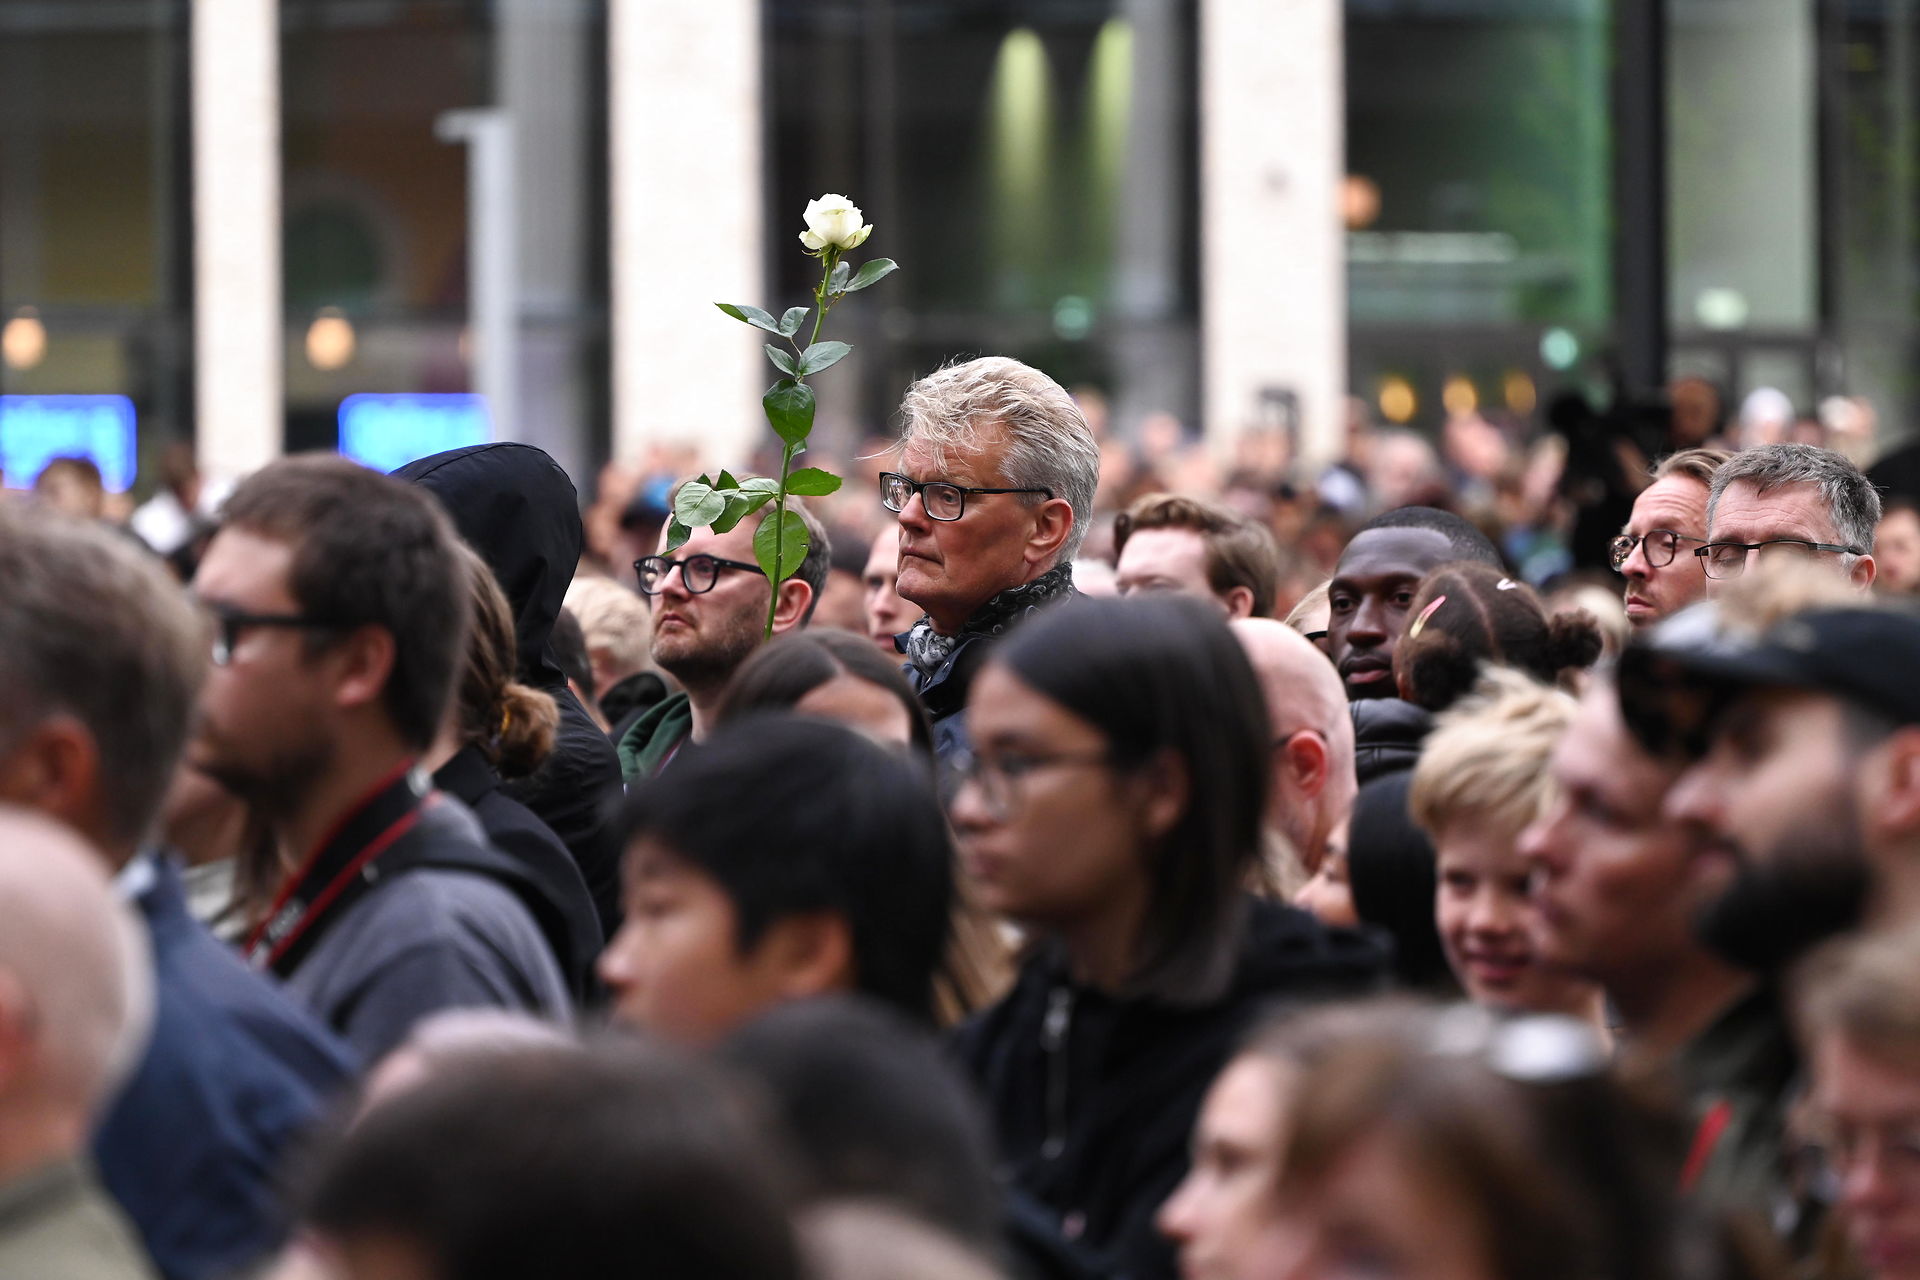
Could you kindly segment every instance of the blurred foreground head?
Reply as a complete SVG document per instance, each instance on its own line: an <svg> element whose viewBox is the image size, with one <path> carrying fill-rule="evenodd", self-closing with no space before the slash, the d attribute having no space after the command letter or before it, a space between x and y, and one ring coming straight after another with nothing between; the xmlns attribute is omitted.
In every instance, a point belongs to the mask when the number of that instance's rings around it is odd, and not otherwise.
<svg viewBox="0 0 1920 1280"><path fill-rule="evenodd" d="M1725 886L1702 916L1703 937L1736 964L1762 972L1780 968L1826 937L1854 928L1869 911L1889 920L1920 913L1920 870L1908 853L1920 838L1920 804L1909 781L1920 758L1920 708L1909 675L1920 660L1920 614L1863 601L1837 576L1806 567L1742 580L1729 594L1677 617L1628 648L1620 664L1619 687L1622 714L1645 749L1683 761L1663 806L1667 820L1699 834L1705 859Z"/></svg>
<svg viewBox="0 0 1920 1280"><path fill-rule="evenodd" d="M188 734L195 699L208 667L208 628L159 563L130 540L100 525L16 504L0 504L0 661L0 684L9 694L0 705L0 800L37 808L79 831L116 865L129 858L150 833Z"/></svg>
<svg viewBox="0 0 1920 1280"><path fill-rule="evenodd" d="M75 1158L85 1149L94 1119L143 1052L154 1005L146 936L112 890L97 857L72 832L39 815L0 806L0 1010L0 1188L41 1167Z"/></svg>
<svg viewBox="0 0 1920 1280"><path fill-rule="evenodd" d="M1606 1051L1591 1028L1569 1018L1537 1016L1502 1021L1481 1009L1458 1007L1402 1015L1391 1030L1372 1029L1346 1038L1299 1065L1289 1099L1290 1122L1281 1160L1277 1212L1256 1251L1260 1274L1331 1276L1365 1272L1420 1280L1665 1280L1682 1274L1674 1195L1678 1151L1674 1126L1632 1101L1606 1073Z"/></svg>
<svg viewBox="0 0 1920 1280"><path fill-rule="evenodd" d="M532 1049L479 1062L408 1090L374 1110L315 1165L305 1200L305 1219L344 1280L522 1280L526 1277L642 1275L667 1280L788 1280L801 1274L797 1250L763 1137L715 1069L659 1052L628 1049Z"/></svg>
<svg viewBox="0 0 1920 1280"><path fill-rule="evenodd" d="M1797 1019L1812 1078L1800 1149L1836 1199L1837 1213L1857 1256L1874 1280L1912 1280L1920 1275L1920 932L1908 927L1835 945L1811 959L1797 984Z"/></svg>

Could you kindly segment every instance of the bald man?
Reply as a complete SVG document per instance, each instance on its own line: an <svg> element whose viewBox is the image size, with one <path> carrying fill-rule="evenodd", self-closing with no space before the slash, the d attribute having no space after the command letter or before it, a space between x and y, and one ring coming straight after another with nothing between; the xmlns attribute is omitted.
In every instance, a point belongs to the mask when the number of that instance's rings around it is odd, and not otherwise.
<svg viewBox="0 0 1920 1280"><path fill-rule="evenodd" d="M152 988L142 931L111 888L98 858L69 829L24 810L0 806L0 1002L0 1276L55 1280L147 1280L154 1275L130 1228L89 1171L84 1159L93 1122L136 1060L151 1022Z"/></svg>
<svg viewBox="0 0 1920 1280"><path fill-rule="evenodd" d="M1247 618L1231 624L1261 682L1275 736L1270 757L1273 774L1266 825L1289 839L1309 874L1319 868L1332 833L1347 821L1357 792L1354 764L1354 732L1343 682L1325 654L1292 628L1270 618Z"/></svg>

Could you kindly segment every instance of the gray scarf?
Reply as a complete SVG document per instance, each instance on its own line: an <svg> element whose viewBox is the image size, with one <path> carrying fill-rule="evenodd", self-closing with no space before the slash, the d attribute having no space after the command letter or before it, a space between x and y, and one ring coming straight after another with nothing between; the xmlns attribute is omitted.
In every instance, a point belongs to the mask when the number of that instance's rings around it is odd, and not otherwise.
<svg viewBox="0 0 1920 1280"><path fill-rule="evenodd" d="M923 616L908 633L905 642L905 652L908 662L925 678L932 678L964 640L977 635L1000 636L1038 607L1064 599L1073 594L1071 563L1061 563L1030 582L1001 591L978 609L953 636L944 636L935 632L930 618Z"/></svg>

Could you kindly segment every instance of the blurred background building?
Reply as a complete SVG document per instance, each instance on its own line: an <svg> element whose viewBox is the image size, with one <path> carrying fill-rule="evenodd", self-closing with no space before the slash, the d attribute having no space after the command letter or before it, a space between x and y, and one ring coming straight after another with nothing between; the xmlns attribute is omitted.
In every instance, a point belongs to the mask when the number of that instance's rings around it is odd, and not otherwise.
<svg viewBox="0 0 1920 1280"><path fill-rule="evenodd" d="M1012 353L1105 404L1114 434L1177 433L1333 459L1359 416L1429 431L1466 412L1524 434L1565 394L1650 414L1671 376L1702 374L1730 406L1766 386L1803 412L1835 394L1862 398L1897 439L1920 411L1916 0L702 0L0 0L0 458L13 485L83 437L115 487L152 483L167 444L191 440L209 471L240 471L282 450L343 446L381 465L490 432L542 444L585 483L604 461L687 441L709 462L738 461L759 437L760 345L707 303L798 304L812 282L795 240L808 197L844 191L878 227L869 249L901 261L903 271L834 316L857 358L821 382L823 434L839 450L883 432L906 383L957 354Z"/></svg>

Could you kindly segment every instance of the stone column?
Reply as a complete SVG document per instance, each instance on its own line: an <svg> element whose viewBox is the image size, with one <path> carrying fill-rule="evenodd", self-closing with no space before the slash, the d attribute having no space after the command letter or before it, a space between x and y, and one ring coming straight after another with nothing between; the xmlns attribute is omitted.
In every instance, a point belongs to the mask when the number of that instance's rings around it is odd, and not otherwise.
<svg viewBox="0 0 1920 1280"><path fill-rule="evenodd" d="M650 442L692 442L708 465L739 465L766 430L758 399L775 376L761 353L763 335L717 312L715 301L768 306L764 279L761 36L760 0L711 0L695 7L617 1L609 6L613 453L616 459L636 459ZM799 234L801 210L794 209L793 232Z"/></svg>
<svg viewBox="0 0 1920 1280"><path fill-rule="evenodd" d="M1300 407L1300 455L1321 462L1338 455L1342 442L1347 371L1344 237L1338 197L1344 169L1343 9L1338 0L1201 0L1200 13L1203 406L1209 444L1224 454L1244 431L1289 397Z"/></svg>
<svg viewBox="0 0 1920 1280"><path fill-rule="evenodd" d="M278 0L193 0L191 42L195 275L196 442L199 464L210 477L239 478L282 453L285 424L279 65Z"/></svg>

